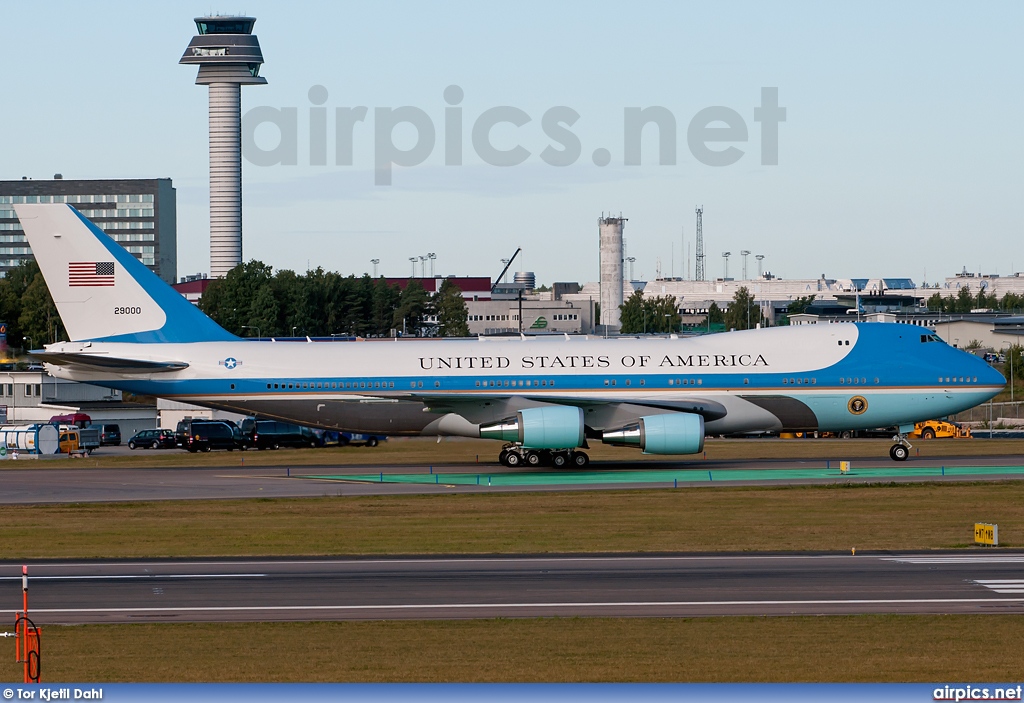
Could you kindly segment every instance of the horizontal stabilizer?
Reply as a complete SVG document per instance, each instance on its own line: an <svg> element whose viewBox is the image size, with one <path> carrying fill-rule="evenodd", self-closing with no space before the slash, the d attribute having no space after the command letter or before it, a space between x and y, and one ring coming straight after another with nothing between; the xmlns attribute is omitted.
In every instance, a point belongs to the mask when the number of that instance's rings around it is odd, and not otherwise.
<svg viewBox="0 0 1024 703"><path fill-rule="evenodd" d="M143 374L176 371L188 368L188 363L175 361L157 361L117 358L104 355L94 354L47 352L35 352L31 355L43 362L59 366L77 368L88 371L99 371L114 372L122 374Z"/></svg>

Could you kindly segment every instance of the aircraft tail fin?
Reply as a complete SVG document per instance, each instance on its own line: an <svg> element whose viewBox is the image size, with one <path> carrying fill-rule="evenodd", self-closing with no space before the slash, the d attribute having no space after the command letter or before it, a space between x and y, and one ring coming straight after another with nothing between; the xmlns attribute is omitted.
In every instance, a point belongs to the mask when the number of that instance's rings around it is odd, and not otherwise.
<svg viewBox="0 0 1024 703"><path fill-rule="evenodd" d="M62 204L18 204L14 208L71 340L148 343L173 342L223 341L235 338L157 276L125 249L71 206Z"/></svg>

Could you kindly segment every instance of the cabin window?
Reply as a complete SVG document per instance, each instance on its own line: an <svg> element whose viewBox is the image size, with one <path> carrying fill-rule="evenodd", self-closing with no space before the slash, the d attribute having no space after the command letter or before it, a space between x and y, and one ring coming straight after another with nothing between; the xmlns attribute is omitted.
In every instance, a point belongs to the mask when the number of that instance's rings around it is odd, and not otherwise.
<svg viewBox="0 0 1024 703"><path fill-rule="evenodd" d="M235 389L235 384L233 383L231 384L230 385L230 389L233 390Z"/></svg>
<svg viewBox="0 0 1024 703"><path fill-rule="evenodd" d="M435 381L434 386L436 388L440 388L440 383L439 381Z"/></svg>
<svg viewBox="0 0 1024 703"><path fill-rule="evenodd" d="M748 378L744 378L743 381L744 385L749 385L749 380Z"/></svg>

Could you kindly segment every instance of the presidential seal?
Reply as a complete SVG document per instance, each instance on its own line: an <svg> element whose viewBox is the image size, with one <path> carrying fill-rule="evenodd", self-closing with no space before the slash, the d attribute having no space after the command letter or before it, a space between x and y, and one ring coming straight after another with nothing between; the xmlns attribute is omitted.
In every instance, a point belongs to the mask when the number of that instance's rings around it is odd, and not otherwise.
<svg viewBox="0 0 1024 703"><path fill-rule="evenodd" d="M862 396L853 396L848 403L848 409L851 414L860 415L867 411L868 405L867 400Z"/></svg>

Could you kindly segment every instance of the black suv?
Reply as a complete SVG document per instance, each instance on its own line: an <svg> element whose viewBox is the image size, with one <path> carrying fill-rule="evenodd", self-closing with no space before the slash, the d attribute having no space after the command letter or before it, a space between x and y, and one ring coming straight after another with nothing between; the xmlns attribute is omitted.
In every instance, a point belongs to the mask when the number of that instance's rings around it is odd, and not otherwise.
<svg viewBox="0 0 1024 703"><path fill-rule="evenodd" d="M141 447L146 448L158 449L163 448L173 448L176 446L174 433L166 429L150 429L138 432L129 440L128 444L129 448L133 450Z"/></svg>
<svg viewBox="0 0 1024 703"><path fill-rule="evenodd" d="M287 447L318 447L323 445L322 441L311 429L289 423L271 420L257 420L252 435L252 444L259 449Z"/></svg>
<svg viewBox="0 0 1024 703"><path fill-rule="evenodd" d="M118 424L102 424L100 427L100 446L120 446L122 438L120 428Z"/></svg>
<svg viewBox="0 0 1024 703"><path fill-rule="evenodd" d="M237 426L228 421L212 420L206 421L192 420L183 441L184 448L191 452L206 451L213 449L225 449L229 451L247 448L247 443Z"/></svg>

